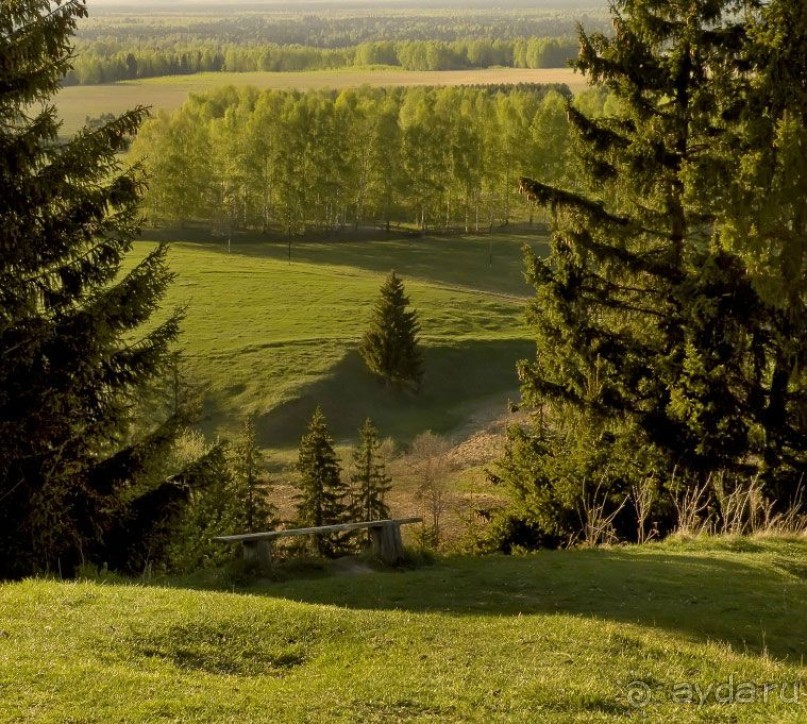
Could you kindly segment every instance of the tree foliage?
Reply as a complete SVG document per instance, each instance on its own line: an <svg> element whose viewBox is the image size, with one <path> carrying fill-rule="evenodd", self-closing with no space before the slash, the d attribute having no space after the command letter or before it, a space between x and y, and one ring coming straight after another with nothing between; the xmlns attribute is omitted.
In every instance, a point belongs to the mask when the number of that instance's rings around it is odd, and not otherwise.
<svg viewBox="0 0 807 724"><path fill-rule="evenodd" d="M406 311L409 304L402 281L392 270L380 289L380 296L373 309L368 329L365 333L360 348L361 355L369 371L389 386L400 389L420 390L423 378L423 366L422 353L418 344L419 324L415 310Z"/></svg>
<svg viewBox="0 0 807 724"><path fill-rule="evenodd" d="M195 484L189 491L187 500L179 510L164 538L167 542L163 564L171 572L187 573L205 567L222 565L231 560L234 554L233 548L213 541L213 537L243 532L245 523L244 496L223 445L208 446L200 432L186 431L180 439L176 453L187 460L206 460L203 471L204 485Z"/></svg>
<svg viewBox="0 0 807 724"><path fill-rule="evenodd" d="M407 457L407 467L413 472L417 485L415 497L419 505L424 524L419 533L420 543L433 548L438 548L442 541L443 521L449 502L449 475L452 468L451 443L445 438L428 430L418 435L412 442Z"/></svg>
<svg viewBox="0 0 807 724"><path fill-rule="evenodd" d="M763 475L773 495L793 491L805 459L805 435L797 416L804 399L804 333L798 329L804 314L804 199L793 186L803 182L803 171L785 180L781 141L786 115L776 97L788 97L803 115L803 59L789 58L797 72L788 79L775 48L804 47L804 15L787 3L699 2L677 1L662 3L626 0L613 4L613 36L583 34L577 67L594 82L604 84L619 100L608 115L594 118L569 105L575 154L580 171L577 185L564 187L522 178L522 193L553 212L552 250L548 259L528 258L528 274L537 291L528 313L537 344L536 358L519 366L525 401L539 410L533 430L514 432L501 472L522 501L544 500L560 509L552 518L558 522L582 500L563 491L569 488L583 490L596 457L608 462L608 490L618 499L627 487L648 475L692 480L719 469L741 476ZM783 306L764 293L765 276L792 291ZM742 244L750 241L757 252L771 251L779 265L754 263ZM574 419L580 436L591 441L582 451L560 421ZM781 194L762 188L772 175L790 187ZM796 261L784 249L795 240L802 252ZM801 23L783 22L778 13L801 15ZM630 450L641 450L644 467L637 469ZM785 86L769 84L771 72Z"/></svg>
<svg viewBox="0 0 807 724"><path fill-rule="evenodd" d="M462 13L407 8L403 13L344 12L337 7L319 6L315 14L302 8L265 6L252 8L247 12L227 7L196 17L180 14L176 16L106 12L82 23L78 36L78 58L64 82L90 84L204 72L304 71L355 66L389 65L414 70L442 70L485 67L562 68L575 53L575 27L580 20L590 29L606 27L607 17L603 8L594 12L582 3L573 8L567 4L566 13L544 8L464 8Z"/></svg>
<svg viewBox="0 0 807 724"><path fill-rule="evenodd" d="M255 414L250 414L245 421L242 437L234 447L232 459L232 465L238 492L237 497L242 514L243 531L248 532L257 532L270 530L277 510L269 501L270 482L264 454L258 446Z"/></svg>
<svg viewBox="0 0 807 724"><path fill-rule="evenodd" d="M301 440L297 465L300 476L297 510L297 524L302 527L313 527L346 522L348 488L341 478L341 468L333 446L333 441L327 429L326 420L321 409L317 407ZM316 542L318 552L325 555L332 555L339 550L344 538L337 535L317 535Z"/></svg>
<svg viewBox="0 0 807 724"><path fill-rule="evenodd" d="M346 12L343 7L321 4L314 13L306 6L273 6L269 4L249 8L229 6L212 7L203 14L181 13L168 15L147 13L135 16L125 10L100 14L83 23L78 36L81 41L98 45L108 54L114 54L122 45L161 48L183 47L197 43L215 47L223 45L222 39L236 46L303 46L332 49L347 48L365 43L387 44L416 39L420 41L466 42L470 38L478 39L483 45L492 41L573 37L581 18L588 29L607 29L607 12L603 9L592 10L590 0L565 0L566 13L553 8L521 6L517 7L465 6L461 14L449 8L406 7L405 12L378 13L375 8Z"/></svg>
<svg viewBox="0 0 807 724"><path fill-rule="evenodd" d="M272 530L277 511L269 499L269 479L263 455L257 443L255 415L249 415L245 420L242 436L228 449L222 444L207 446L201 433L185 432L179 450L187 460L208 459L205 469L205 484L194 487L171 532L166 563L172 570L187 572L203 567L221 565L232 560L235 550L212 540L217 536Z"/></svg>
<svg viewBox="0 0 807 724"><path fill-rule="evenodd" d="M142 419L139 401L157 383L170 362L169 348L178 333L179 314L152 318L171 279L165 263L166 248L157 247L125 274L120 266L137 228L137 205L144 186L135 170L122 170L117 157L139 125L145 110L137 109L79 134L64 144L57 141L59 125L51 100L71 62L70 38L78 18L86 14L82 1L14 0L0 8L0 217L0 575L22 575L46 569L69 573L79 562L94 560L125 567L144 557L143 545L184 500L191 472L168 469L169 452L185 421L183 413L169 414L154 424Z"/></svg>
<svg viewBox="0 0 807 724"><path fill-rule="evenodd" d="M729 110L738 117L721 143L724 193L717 226L720 243L737 255L750 277L755 289L771 310L764 353L765 374L761 391L763 410L761 450L769 477L779 474L779 492L786 494L788 481L803 474L807 459L807 304L807 10L802 3L776 2L763 5L749 19L743 61L750 68Z"/></svg>
<svg viewBox="0 0 807 724"><path fill-rule="evenodd" d="M564 98L571 94L565 86L528 85L512 87L350 89L342 91L267 91L227 88L191 98L172 115L164 112L145 124L133 146L132 159L142 163L150 178L144 211L153 222L203 221L220 231L256 229L288 236L316 231L332 233L350 225L389 228L394 224L416 225L420 230L483 231L513 221L519 198L513 180L535 166L544 169L554 183L567 178L568 127ZM592 104L600 107L604 101L597 93Z"/></svg>
<svg viewBox="0 0 807 724"><path fill-rule="evenodd" d="M391 479L387 473L385 464L379 453L381 442L378 436L378 430L368 417L360 428L358 446L354 449L352 458L353 468L351 479L353 491L353 503L359 520L377 520L389 518L389 510L383 497L391 489Z"/></svg>

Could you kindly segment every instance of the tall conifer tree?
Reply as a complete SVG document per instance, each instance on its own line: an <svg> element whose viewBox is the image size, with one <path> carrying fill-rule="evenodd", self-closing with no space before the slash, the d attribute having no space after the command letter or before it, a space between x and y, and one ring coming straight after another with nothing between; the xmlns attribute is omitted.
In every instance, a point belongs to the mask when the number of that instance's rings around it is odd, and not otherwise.
<svg viewBox="0 0 807 724"><path fill-rule="evenodd" d="M776 482L776 493L787 495L792 479L799 481L807 464L807 4L773 0L748 16L747 38L742 57L748 71L736 91L726 101L736 120L720 142L722 176L713 186L722 190L717 226L720 242L739 256L751 276L755 289L771 308L770 334L764 352L770 373L763 378L764 417L759 439L767 475Z"/></svg>
<svg viewBox="0 0 807 724"><path fill-rule="evenodd" d="M277 510L268 499L270 481L264 456L258 445L256 422L256 416L253 412L245 419L242 438L235 447L233 465L243 511L243 524L246 532L257 532L270 530Z"/></svg>
<svg viewBox="0 0 807 724"><path fill-rule="evenodd" d="M317 407L311 418L306 434L301 439L297 468L300 474L300 492L297 505L297 523L303 527L313 527L340 523L344 522L347 511L346 498L348 491L341 478L341 469L333 445L333 440L328 431L325 417L321 409ZM317 547L319 552L326 555L332 555L339 547L339 536L322 536L317 536Z"/></svg>
<svg viewBox="0 0 807 724"><path fill-rule="evenodd" d="M360 436L359 443L353 454L353 472L351 478L354 494L354 503L357 509L357 514L363 520L379 520L389 517L389 510L384 501L384 496L391 488L391 479L387 473L385 465L379 456L380 441L378 435L378 430L368 417L363 424L359 432Z"/></svg>
<svg viewBox="0 0 807 724"><path fill-rule="evenodd" d="M759 461L766 451L765 433L775 380L772 312L742 257L721 241L720 228L727 223L721 191L734 171L725 145L748 99L741 93L757 69L748 60L748 14L758 12L760 3L737 0L619 0L613 4L613 36L581 34L581 52L576 66L593 82L603 84L618 97L620 112L610 117L589 119L570 103L568 110L580 171L575 187L558 188L524 177L521 192L552 211L554 227L549 259L528 258L528 275L538 291L528 313L537 341L536 358L519 366L526 401L551 414L538 418L536 434L513 433L502 471L528 505L539 506L559 520L573 497L567 484L597 476L609 477L608 485L622 486L649 474L669 475L676 468L681 479L720 469L746 475L760 470ZM568 453L574 449L578 459L570 463Z"/></svg>
<svg viewBox="0 0 807 724"><path fill-rule="evenodd" d="M388 386L420 390L423 378L423 366L422 353L418 344L419 324L416 311L407 309L409 302L401 279L392 270L381 287L379 298L373 309L368 330L363 337L360 349L361 356L370 371Z"/></svg>
<svg viewBox="0 0 807 724"><path fill-rule="evenodd" d="M83 0L11 0L0 5L0 311L0 575L21 575L43 569L68 571L84 559L127 564L126 546L137 544L183 494L177 478L166 484L164 460L183 421L175 414L161 424L132 426L140 392L158 379L169 363L169 346L178 333L177 313L155 324L151 319L171 278L165 263L165 247L157 247L125 274L120 266L138 226L137 207L143 185L134 171L122 169L117 157L139 125L145 110L137 109L67 140L59 137L60 124L51 101L71 61L70 39L78 19L87 14Z"/></svg>

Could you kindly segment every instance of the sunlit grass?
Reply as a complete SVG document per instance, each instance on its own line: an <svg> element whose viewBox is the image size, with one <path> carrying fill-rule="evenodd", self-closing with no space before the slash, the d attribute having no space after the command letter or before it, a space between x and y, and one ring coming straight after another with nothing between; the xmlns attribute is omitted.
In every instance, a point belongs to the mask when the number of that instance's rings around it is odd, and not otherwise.
<svg viewBox="0 0 807 724"><path fill-rule="evenodd" d="M807 716L807 671L802 660L807 644L807 543L802 539L683 544L541 553L523 557L451 558L418 570L289 581L226 592L129 584L32 581L0 586L0 718L4 721L290 721L566 722L621 721L799 722ZM683 685L709 692L702 704L674 700ZM630 691L650 691L650 701L638 708ZM740 685L754 686L752 700L737 698ZM793 702L794 684L802 699ZM764 685L773 686L763 700Z"/></svg>
<svg viewBox="0 0 807 724"><path fill-rule="evenodd" d="M296 242L289 263L286 245L262 242L235 244L229 254L221 241L207 244L173 243L169 261L177 276L165 305L187 307L182 339L190 379L205 389L207 430L234 430L247 412L258 412L261 443L270 448L295 446L314 405L322 405L336 437L352 438L365 415L373 416L384 434L406 439L425 430L448 431L460 424L476 403L488 405L498 399L501 412L518 392L516 361L530 354L531 347L523 313L530 290L522 275L522 246L526 241L540 250L544 241L535 235L377 241ZM383 278L394 267L404 279L412 306L420 314L427 378L421 395L397 394L381 387L365 370L356 350ZM138 242L133 260L150 246L150 242Z"/></svg>

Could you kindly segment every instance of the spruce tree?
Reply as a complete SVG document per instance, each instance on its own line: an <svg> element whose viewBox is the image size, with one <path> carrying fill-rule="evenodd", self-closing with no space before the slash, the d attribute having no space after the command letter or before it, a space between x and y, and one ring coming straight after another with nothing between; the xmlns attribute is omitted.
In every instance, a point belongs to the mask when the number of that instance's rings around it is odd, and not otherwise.
<svg viewBox="0 0 807 724"><path fill-rule="evenodd" d="M389 510L384 501L384 497L391 487L391 479L387 474L385 464L379 457L379 449L381 445L377 429L368 417L359 430L359 443L352 453L353 471L351 477L356 514L362 520L377 520L389 518Z"/></svg>
<svg viewBox="0 0 807 724"><path fill-rule="evenodd" d="M333 447L333 441L327 429L326 420L320 408L317 407L301 440L297 466L300 477L300 493L297 499L297 524L302 527L314 527L345 522L347 510L346 497L348 493L347 486L342 482L340 465ZM332 556L339 548L343 537L332 535L318 535L316 544L319 553Z"/></svg>
<svg viewBox="0 0 807 724"><path fill-rule="evenodd" d="M407 388L416 391L421 388L423 377L423 358L418 343L419 324L416 311L407 309L409 302L401 279L392 270L381 287L379 298L374 306L368 329L364 334L360 348L361 355L368 369L388 386L399 389Z"/></svg>
<svg viewBox="0 0 807 724"><path fill-rule="evenodd" d="M749 15L742 58L748 70L726 104L735 119L718 144L720 176L713 185L722 190L717 226L720 242L741 258L752 279L755 289L771 308L770 330L763 353L768 372L763 379L764 424L760 426L759 448L764 459L765 477L776 483L774 492L782 496L792 495L793 481L800 483L807 461L807 303L807 5L783 0L772 0Z"/></svg>
<svg viewBox="0 0 807 724"><path fill-rule="evenodd" d="M51 101L71 63L70 39L78 19L86 15L84 1L14 0L0 6L0 322L0 576L24 575L42 569L69 571L85 559L127 565L131 548L144 540L185 492L179 476L166 483L165 458L184 422L177 414L151 425L134 425L139 394L158 379L170 362L169 348L178 331L178 314L171 314L159 321L152 318L171 279L163 247L155 248L129 271L121 273L121 265L138 227L137 205L144 185L135 170L122 170L118 157L146 112L139 108L68 139L59 138L60 125Z"/></svg>
<svg viewBox="0 0 807 724"><path fill-rule="evenodd" d="M575 186L561 189L526 177L520 181L523 194L550 209L554 227L549 258L528 257L528 274L537 292L528 313L537 344L535 360L519 365L525 401L539 411L532 433L513 432L501 472L525 505L543 505L557 521L574 514L583 481L602 478L606 490L620 489L651 474L669 477L675 469L679 479L701 478L711 470L728 470L743 476L759 472L772 398L772 312L756 286L748 263L721 240L722 191L733 171L724 147L744 102L741 90L755 72L747 60L748 37L742 8L752 12L758 5L731 0L716 2L619 0L613 4L613 36L580 34L581 50L576 66L593 82L603 84L618 99L619 112L611 117L588 118L570 103L568 109L578 167ZM583 450L577 444L579 438L591 441Z"/></svg>
<svg viewBox="0 0 807 724"><path fill-rule="evenodd" d="M268 501L269 479L263 454L258 445L255 414L250 414L246 419L242 438L234 448L234 471L240 499L242 524L246 532L257 532L269 530L277 509Z"/></svg>

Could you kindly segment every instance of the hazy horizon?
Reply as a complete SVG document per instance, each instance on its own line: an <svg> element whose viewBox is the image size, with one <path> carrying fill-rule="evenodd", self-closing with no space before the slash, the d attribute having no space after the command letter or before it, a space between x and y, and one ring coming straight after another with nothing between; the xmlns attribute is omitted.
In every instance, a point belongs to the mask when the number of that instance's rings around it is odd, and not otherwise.
<svg viewBox="0 0 807 724"><path fill-rule="evenodd" d="M318 6L324 8L349 7L374 8L382 5L387 7L456 8L488 8L500 10L529 8L534 9L570 9L601 8L607 6L607 0L508 0L501 2L494 0L167 0L86 0L90 10L95 7L131 8L136 9L144 6L156 6L167 10L173 8L210 7L240 9L255 9L264 8L296 10L302 6L313 8Z"/></svg>

